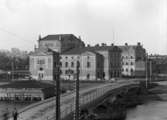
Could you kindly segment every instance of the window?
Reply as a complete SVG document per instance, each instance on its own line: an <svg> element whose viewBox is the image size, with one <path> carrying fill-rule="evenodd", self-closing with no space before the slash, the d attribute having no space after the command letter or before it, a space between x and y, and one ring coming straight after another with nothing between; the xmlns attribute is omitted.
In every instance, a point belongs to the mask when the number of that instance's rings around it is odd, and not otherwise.
<svg viewBox="0 0 167 120"><path fill-rule="evenodd" d="M66 69L65 74L68 74L68 70L67 71Z"/></svg>
<svg viewBox="0 0 167 120"><path fill-rule="evenodd" d="M62 62L58 63L60 64L60 67L62 67Z"/></svg>
<svg viewBox="0 0 167 120"><path fill-rule="evenodd" d="M87 68L91 67L90 66L90 62L87 62Z"/></svg>
<svg viewBox="0 0 167 120"><path fill-rule="evenodd" d="M64 58L68 59L68 57L66 57Z"/></svg>
<svg viewBox="0 0 167 120"><path fill-rule="evenodd" d="M68 67L68 62L65 62L65 67Z"/></svg>
<svg viewBox="0 0 167 120"><path fill-rule="evenodd" d="M133 56L131 56L131 59L133 59Z"/></svg>
<svg viewBox="0 0 167 120"><path fill-rule="evenodd" d="M90 75L90 74L87 74L87 78L89 81Z"/></svg>
<svg viewBox="0 0 167 120"><path fill-rule="evenodd" d="M126 72L128 72L128 69L126 69Z"/></svg>
<svg viewBox="0 0 167 120"><path fill-rule="evenodd" d="M126 65L128 65L128 62L126 62Z"/></svg>
<svg viewBox="0 0 167 120"><path fill-rule="evenodd" d="M40 71L44 70L42 69L44 68L39 68Z"/></svg>
<svg viewBox="0 0 167 120"><path fill-rule="evenodd" d="M45 60L43 59L38 59L37 62L37 64L45 64Z"/></svg>
<svg viewBox="0 0 167 120"><path fill-rule="evenodd" d="M71 63L71 67L74 67L74 63L72 61Z"/></svg>
<svg viewBox="0 0 167 120"><path fill-rule="evenodd" d="M133 72L133 69L131 67L131 72Z"/></svg>
<svg viewBox="0 0 167 120"><path fill-rule="evenodd" d="M87 59L89 59L89 56L87 56Z"/></svg>
<svg viewBox="0 0 167 120"><path fill-rule="evenodd" d="M78 60L76 64L78 64L78 67L80 67L80 62Z"/></svg>
<svg viewBox="0 0 167 120"><path fill-rule="evenodd" d="M131 62L131 65L133 65L133 62Z"/></svg>

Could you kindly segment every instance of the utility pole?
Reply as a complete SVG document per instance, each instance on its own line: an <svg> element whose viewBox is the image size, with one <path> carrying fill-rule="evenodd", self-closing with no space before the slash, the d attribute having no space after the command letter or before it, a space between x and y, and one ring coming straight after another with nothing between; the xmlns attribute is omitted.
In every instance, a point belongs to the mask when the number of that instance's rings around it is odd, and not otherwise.
<svg viewBox="0 0 167 120"><path fill-rule="evenodd" d="M148 86L148 77L147 66L148 66L147 63L147 52L146 54L146 66L145 64L146 68L146 79L145 77L146 81L146 89Z"/></svg>
<svg viewBox="0 0 167 120"><path fill-rule="evenodd" d="M12 65L11 63L12 71L11 73L12 77L12 82L14 79L14 62L15 58L13 56L12 59Z"/></svg>
<svg viewBox="0 0 167 120"><path fill-rule="evenodd" d="M61 93L60 88L60 54L52 50L51 50L53 53L53 77L56 84L55 87L56 87L55 91L56 89L55 93L57 94L55 94L56 98L55 101L56 99L55 103L56 101L56 105L55 108L56 106L55 110L56 114L55 120L60 120L60 91Z"/></svg>
<svg viewBox="0 0 167 120"><path fill-rule="evenodd" d="M76 78L76 94L75 105L75 109L74 120L79 120L80 114L79 116L80 112L80 108L78 107L80 107L79 103L80 105L79 100L79 85L80 87L79 82L79 61L77 61L77 67L76 72L77 70L76 76L77 80Z"/></svg>
<svg viewBox="0 0 167 120"><path fill-rule="evenodd" d="M152 61L150 59L150 82L151 84L152 74Z"/></svg>

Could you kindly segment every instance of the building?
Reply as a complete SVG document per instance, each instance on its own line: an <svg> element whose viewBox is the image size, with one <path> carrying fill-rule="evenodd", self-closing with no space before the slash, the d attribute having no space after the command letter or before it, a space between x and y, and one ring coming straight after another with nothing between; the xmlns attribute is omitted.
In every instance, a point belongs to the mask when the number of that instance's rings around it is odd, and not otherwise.
<svg viewBox="0 0 167 120"><path fill-rule="evenodd" d="M77 69L75 68L77 67L71 68L70 64L71 65L73 66L73 62L79 61L81 63L80 68L80 78L84 80L89 80L89 79L93 80L102 79L110 80L108 79L115 77L120 77L121 73L121 51L118 47L113 45L113 43L111 46L107 46L104 44L103 43L100 47L99 45L93 46L88 46L84 48L80 49L81 48L76 48L66 52L64 52L61 56L62 69L61 67L62 73L61 78L66 79L67 79L72 75L67 75L71 72L69 71L75 69L74 71ZM76 72L72 72L70 73L74 73Z"/></svg>
<svg viewBox="0 0 167 120"><path fill-rule="evenodd" d="M32 79L39 80L39 81L44 80L53 80L54 78L55 73L54 71L54 67L58 62L59 64L59 53L51 51L50 49L37 49L37 50L31 53L30 53L29 57L29 61L30 65L29 69L31 76Z"/></svg>
<svg viewBox="0 0 167 120"><path fill-rule="evenodd" d="M52 49L55 51L60 52L60 53L71 49L74 48L81 48L85 46L84 42L82 41L80 37L78 38L72 34L56 34L54 35L48 35L42 38L39 35L38 44L38 48L41 49L51 48Z"/></svg>
<svg viewBox="0 0 167 120"><path fill-rule="evenodd" d="M0 85L0 100L16 100L20 101L21 100L26 101L39 100L43 100L47 98L52 97L55 95L54 86L50 84L43 83L35 81L14 81L16 82L12 82L8 84L2 85Z"/></svg>
<svg viewBox="0 0 167 120"><path fill-rule="evenodd" d="M121 53L122 61L122 76L125 77L140 77L145 76L145 62L146 54L145 50L139 42L137 45L128 45L126 42L124 46L119 46L122 51Z"/></svg>
<svg viewBox="0 0 167 120"><path fill-rule="evenodd" d="M72 34L57 34L55 35L47 35L47 36L42 38L39 36L38 44L38 48L35 48L34 52L31 52L29 56L29 64L30 62L29 70L32 78L38 80L54 80L54 73L55 75L54 68L54 64L58 63L59 61L58 57L58 53L61 53L69 50L73 48L80 48L84 47L84 43L85 42L81 41L80 37L78 38L76 37ZM57 51L57 54L54 54L53 51L56 53Z"/></svg>
<svg viewBox="0 0 167 120"><path fill-rule="evenodd" d="M102 79L103 71L104 68L103 65L104 64L102 55L93 51L91 51L84 49L73 49L73 50L66 52L61 55L61 78L67 80L74 80L77 72L76 70L77 66L77 61L79 64L79 76L80 80L93 80Z"/></svg>

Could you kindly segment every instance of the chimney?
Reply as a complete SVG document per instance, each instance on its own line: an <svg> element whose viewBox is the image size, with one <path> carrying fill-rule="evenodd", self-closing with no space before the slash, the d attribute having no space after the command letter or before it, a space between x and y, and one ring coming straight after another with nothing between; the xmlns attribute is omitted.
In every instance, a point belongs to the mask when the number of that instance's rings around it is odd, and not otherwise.
<svg viewBox="0 0 167 120"><path fill-rule="evenodd" d="M136 44L139 46L141 46L141 43L139 42Z"/></svg>
<svg viewBox="0 0 167 120"><path fill-rule="evenodd" d="M114 46L114 43L112 43L111 46Z"/></svg>
<svg viewBox="0 0 167 120"><path fill-rule="evenodd" d="M125 46L128 46L128 43L125 43Z"/></svg>
<svg viewBox="0 0 167 120"><path fill-rule="evenodd" d="M61 35L59 35L59 40L61 40Z"/></svg>
<svg viewBox="0 0 167 120"><path fill-rule="evenodd" d="M96 43L95 47L99 47L101 45L97 44Z"/></svg>
<svg viewBox="0 0 167 120"><path fill-rule="evenodd" d="M34 50L35 52L37 48L35 44L34 46Z"/></svg>
<svg viewBox="0 0 167 120"><path fill-rule="evenodd" d="M38 38L38 40L41 40L41 35L39 35Z"/></svg>
<svg viewBox="0 0 167 120"><path fill-rule="evenodd" d="M81 36L78 36L78 39L81 40Z"/></svg>
<svg viewBox="0 0 167 120"><path fill-rule="evenodd" d="M102 43L101 46L106 46L106 43Z"/></svg>

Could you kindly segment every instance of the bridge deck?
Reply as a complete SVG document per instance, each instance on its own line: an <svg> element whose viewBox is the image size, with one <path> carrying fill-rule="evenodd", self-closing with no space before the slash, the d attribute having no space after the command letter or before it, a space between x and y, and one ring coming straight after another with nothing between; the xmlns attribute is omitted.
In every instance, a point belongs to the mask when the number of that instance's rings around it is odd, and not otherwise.
<svg viewBox="0 0 167 120"><path fill-rule="evenodd" d="M19 120L54 120L55 112L55 98L51 98L51 99L46 100L36 103L25 108L19 111ZM102 96L107 92L113 89L118 88L122 86L132 84L132 82L127 82L126 80L126 82L108 83L102 85L96 86L93 87L80 90L80 104L83 105L84 105L96 99L97 99ZM63 118L68 115L72 112L73 112L75 108L74 103L75 96L75 92L74 91L70 93L68 93L61 95L61 118Z"/></svg>

